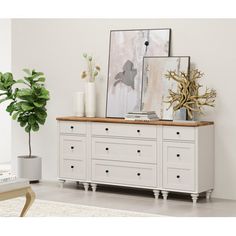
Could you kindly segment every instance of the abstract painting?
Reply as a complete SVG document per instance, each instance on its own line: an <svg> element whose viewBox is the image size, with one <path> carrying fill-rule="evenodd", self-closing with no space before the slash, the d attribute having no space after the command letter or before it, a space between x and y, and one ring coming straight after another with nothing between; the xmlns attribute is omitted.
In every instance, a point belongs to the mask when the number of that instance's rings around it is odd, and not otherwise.
<svg viewBox="0 0 236 236"><path fill-rule="evenodd" d="M155 111L160 119L169 120L173 120L173 109L169 108L169 104L165 102L169 93L169 89L173 89L173 90L177 89L177 82L172 80L168 80L164 75L169 71L183 72L187 73L189 69L190 61L190 57L186 56L187 57L143 57L143 68L142 97L141 106L143 111Z"/></svg>
<svg viewBox="0 0 236 236"><path fill-rule="evenodd" d="M169 56L170 46L170 29L151 29L149 30L114 30L110 32L110 41L109 62L108 75L107 94L106 117L112 117L117 118L124 117L127 112L136 111L140 110L142 91L141 93L142 85L142 79L143 57L146 56Z"/></svg>

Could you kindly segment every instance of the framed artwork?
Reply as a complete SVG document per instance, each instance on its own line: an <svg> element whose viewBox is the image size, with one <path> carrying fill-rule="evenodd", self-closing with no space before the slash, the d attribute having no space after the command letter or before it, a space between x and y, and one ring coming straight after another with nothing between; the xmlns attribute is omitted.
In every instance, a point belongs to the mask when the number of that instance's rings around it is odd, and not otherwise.
<svg viewBox="0 0 236 236"><path fill-rule="evenodd" d="M170 43L171 29L144 29L142 30L112 30L110 33L110 38L109 57L107 91L106 117L120 118L125 116L126 112L139 111L140 109L142 93L142 79L143 57L146 56L169 56L170 50Z"/></svg>
<svg viewBox="0 0 236 236"><path fill-rule="evenodd" d="M169 94L169 89L173 89L173 90L177 89L177 82L172 80L168 80L164 75L169 71L183 72L187 73L189 71L190 61L190 56L177 56L175 57L143 57L143 69L142 92L141 107L143 111L155 111L160 119L169 120L173 120L173 109L169 108L168 110L169 104L164 102Z"/></svg>

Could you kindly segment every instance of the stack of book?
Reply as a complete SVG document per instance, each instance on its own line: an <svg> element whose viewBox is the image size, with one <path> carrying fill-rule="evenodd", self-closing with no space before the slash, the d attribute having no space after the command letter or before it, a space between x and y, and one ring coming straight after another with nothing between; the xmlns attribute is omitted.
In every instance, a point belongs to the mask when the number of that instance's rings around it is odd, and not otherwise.
<svg viewBox="0 0 236 236"><path fill-rule="evenodd" d="M16 176L11 174L10 172L1 172L0 170L0 183L11 181L16 179Z"/></svg>
<svg viewBox="0 0 236 236"><path fill-rule="evenodd" d="M154 112L156 111L142 111L138 112L128 112L125 117L125 120L133 120L144 121L148 121L159 120L159 119L156 113Z"/></svg>

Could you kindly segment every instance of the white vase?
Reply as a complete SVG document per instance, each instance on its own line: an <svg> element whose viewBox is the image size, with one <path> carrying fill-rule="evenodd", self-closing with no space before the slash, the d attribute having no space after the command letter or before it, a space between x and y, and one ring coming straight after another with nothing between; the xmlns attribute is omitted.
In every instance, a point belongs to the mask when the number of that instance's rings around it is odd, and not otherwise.
<svg viewBox="0 0 236 236"><path fill-rule="evenodd" d="M78 92L75 94L74 101L74 111L75 115L79 117L83 117L84 115L84 92Z"/></svg>
<svg viewBox="0 0 236 236"><path fill-rule="evenodd" d="M87 82L86 85L86 97L85 101L86 101L85 109L86 113L86 117L95 117L96 111L96 91L95 82Z"/></svg>

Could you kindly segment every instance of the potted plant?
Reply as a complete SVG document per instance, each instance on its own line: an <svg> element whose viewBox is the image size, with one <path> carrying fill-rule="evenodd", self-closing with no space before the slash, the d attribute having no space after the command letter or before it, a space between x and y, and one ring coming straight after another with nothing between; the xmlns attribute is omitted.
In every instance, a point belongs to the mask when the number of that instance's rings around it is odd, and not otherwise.
<svg viewBox="0 0 236 236"><path fill-rule="evenodd" d="M31 182L35 181L39 181L41 178L41 171L42 161L40 157L32 155L31 146L31 133L39 131L40 125L44 124L46 120L47 115L47 111L46 106L49 99L49 91L44 87L45 78L43 72L37 72L34 70L25 69L23 70L26 74L25 79L15 80L14 81L12 73L0 73L0 103L9 102L6 111L9 113L13 120L16 120L25 131L28 135L28 147L29 151L28 155L19 156L17 160L17 176L20 178L28 178Z"/></svg>
<svg viewBox="0 0 236 236"><path fill-rule="evenodd" d="M197 69L193 69L188 73L181 72L178 74L174 71L170 71L166 74L166 78L174 80L177 82L177 91L172 91L174 90L169 89L169 95L166 102L170 104L169 108L173 105L173 111L177 113L178 118L174 120L180 119L184 120L184 115L187 113L189 119L192 120L194 119L194 113L203 114L203 107L208 106L213 108L216 96L216 92L214 89L210 89L206 88L205 92L201 93L200 90L203 86L198 83L198 80L203 77L204 74Z"/></svg>
<svg viewBox="0 0 236 236"><path fill-rule="evenodd" d="M96 109L96 97L95 80L98 75L100 71L100 67L96 65L94 59L93 60L92 56L88 56L85 52L83 55L84 59L85 58L87 65L87 71L83 71L81 77L83 79L87 78L86 89L85 87L86 93L85 91L86 97L86 103L85 108L87 118L88 117L95 117Z"/></svg>

